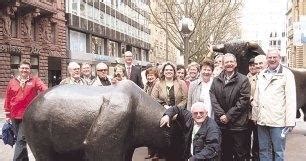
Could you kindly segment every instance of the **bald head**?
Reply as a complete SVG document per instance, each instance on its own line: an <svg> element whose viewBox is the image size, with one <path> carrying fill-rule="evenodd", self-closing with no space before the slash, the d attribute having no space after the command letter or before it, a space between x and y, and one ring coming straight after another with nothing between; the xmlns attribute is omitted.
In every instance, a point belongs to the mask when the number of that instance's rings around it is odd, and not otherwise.
<svg viewBox="0 0 306 161"><path fill-rule="evenodd" d="M266 68L267 68L267 62L266 55L259 55L254 58L254 63L257 70L257 72L259 72Z"/></svg>
<svg viewBox="0 0 306 161"><path fill-rule="evenodd" d="M68 65L68 71L71 77L76 78L74 79L78 79L80 76L80 65L78 63L74 62L70 62Z"/></svg>

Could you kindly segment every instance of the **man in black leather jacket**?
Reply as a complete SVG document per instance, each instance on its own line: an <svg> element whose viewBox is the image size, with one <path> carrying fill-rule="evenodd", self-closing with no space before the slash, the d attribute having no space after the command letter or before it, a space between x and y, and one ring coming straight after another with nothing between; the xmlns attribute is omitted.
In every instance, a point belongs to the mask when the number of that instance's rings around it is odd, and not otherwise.
<svg viewBox="0 0 306 161"><path fill-rule="evenodd" d="M191 108L191 113L189 110L176 107L172 107L167 110L162 118L161 117L160 125L162 128L165 124L170 128L170 118L173 118L176 114L176 120L182 127L183 131L182 131L185 135L185 159L191 161L213 161L217 160L220 151L221 137L221 133L218 126L215 121L207 116L207 110L204 103L198 102L193 104Z"/></svg>
<svg viewBox="0 0 306 161"><path fill-rule="evenodd" d="M248 153L247 149L248 149L247 143L248 139L248 115L250 104L250 97L251 87L247 77L237 72L236 68L237 66L237 62L235 56L232 54L228 53L223 56L224 69L219 76L215 77L211 86L210 93L212 108L215 113L215 119L221 130L222 134L222 145L221 143L222 159L224 161L243 161L247 159Z"/></svg>

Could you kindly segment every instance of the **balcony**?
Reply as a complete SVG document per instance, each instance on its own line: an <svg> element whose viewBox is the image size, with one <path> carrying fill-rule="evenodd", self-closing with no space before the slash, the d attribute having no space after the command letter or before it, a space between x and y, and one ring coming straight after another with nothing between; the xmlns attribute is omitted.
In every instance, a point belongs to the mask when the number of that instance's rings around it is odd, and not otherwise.
<svg viewBox="0 0 306 161"><path fill-rule="evenodd" d="M287 36L289 39L293 38L293 27L291 24L289 27L288 25L287 32Z"/></svg>

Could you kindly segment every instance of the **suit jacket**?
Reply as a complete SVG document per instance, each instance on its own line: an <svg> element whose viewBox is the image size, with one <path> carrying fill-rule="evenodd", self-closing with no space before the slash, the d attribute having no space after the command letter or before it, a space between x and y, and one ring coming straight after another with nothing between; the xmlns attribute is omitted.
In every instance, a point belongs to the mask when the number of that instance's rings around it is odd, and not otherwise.
<svg viewBox="0 0 306 161"><path fill-rule="evenodd" d="M185 82L181 80L174 80L174 89L175 101L175 105L180 108L186 108L187 100L187 86ZM164 104L165 104L169 105L169 101L166 88L166 84L165 81L161 80L160 80L156 82L151 93L151 96L157 100L157 101L163 105Z"/></svg>
<svg viewBox="0 0 306 161"><path fill-rule="evenodd" d="M139 87L143 89L144 86L142 80L141 72L141 68L137 66L133 65L132 64L131 70L130 77L129 79L139 86ZM126 67L125 68L126 70Z"/></svg>

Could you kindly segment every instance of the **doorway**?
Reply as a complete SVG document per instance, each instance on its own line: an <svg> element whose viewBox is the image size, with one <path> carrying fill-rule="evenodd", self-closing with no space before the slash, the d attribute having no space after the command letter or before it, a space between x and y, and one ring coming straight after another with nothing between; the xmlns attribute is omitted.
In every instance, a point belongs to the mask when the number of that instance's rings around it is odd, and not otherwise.
<svg viewBox="0 0 306 161"><path fill-rule="evenodd" d="M62 78L61 75L61 58L55 57L48 57L48 87L52 87L59 84Z"/></svg>

